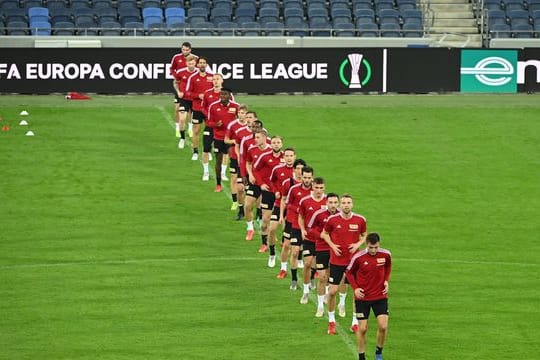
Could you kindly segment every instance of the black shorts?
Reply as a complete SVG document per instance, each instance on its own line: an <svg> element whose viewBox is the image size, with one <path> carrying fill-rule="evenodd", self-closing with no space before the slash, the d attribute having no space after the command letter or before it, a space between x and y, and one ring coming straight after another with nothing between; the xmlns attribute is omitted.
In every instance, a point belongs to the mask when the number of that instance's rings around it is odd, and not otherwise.
<svg viewBox="0 0 540 360"><path fill-rule="evenodd" d="M317 270L324 270L329 268L330 251L328 250L324 250L326 251L316 251L316 266Z"/></svg>
<svg viewBox="0 0 540 360"><path fill-rule="evenodd" d="M205 121L205 117L203 113L199 111L193 111L192 116L191 122L194 124L201 124Z"/></svg>
<svg viewBox="0 0 540 360"><path fill-rule="evenodd" d="M261 190L259 186L258 185L250 184L247 187L246 191L246 195L257 199L260 195L261 197Z"/></svg>
<svg viewBox="0 0 540 360"><path fill-rule="evenodd" d="M192 108L192 101L183 99L176 96L175 97L175 103L179 104L178 109L179 107L178 111L181 112L190 112Z"/></svg>
<svg viewBox="0 0 540 360"><path fill-rule="evenodd" d="M261 190L261 196L262 194L261 203L261 209L264 210L273 210L273 206L275 202L275 195L273 192Z"/></svg>
<svg viewBox="0 0 540 360"><path fill-rule="evenodd" d="M203 132L203 152L211 152L213 141L213 128L207 127Z"/></svg>
<svg viewBox="0 0 540 360"><path fill-rule="evenodd" d="M315 246L315 242L304 240L302 244L303 248L302 252L303 256L314 256L316 255Z"/></svg>
<svg viewBox="0 0 540 360"><path fill-rule="evenodd" d="M282 233L282 242L286 240L290 240L291 234L292 224L286 221L285 220L285 224L284 229Z"/></svg>
<svg viewBox="0 0 540 360"><path fill-rule="evenodd" d="M388 304L388 298L383 299L375 300L371 301L355 300L355 310L356 316L358 320L368 320L370 313L371 308L376 317L380 315L389 315Z"/></svg>
<svg viewBox="0 0 540 360"><path fill-rule="evenodd" d="M225 143L224 140L218 140L214 139L213 141L214 145L214 152L217 153L227 154L228 152L228 144Z"/></svg>
<svg viewBox="0 0 540 360"><path fill-rule="evenodd" d="M229 170L230 168L230 174L239 174L239 172L238 159L230 159Z"/></svg>
<svg viewBox="0 0 540 360"><path fill-rule="evenodd" d="M291 228L291 235L290 239L292 247L293 246L298 246L298 247L302 246L302 234L300 229Z"/></svg>
<svg viewBox="0 0 540 360"><path fill-rule="evenodd" d="M270 220L273 221L279 221L280 213L280 207L274 205L272 212L272 214Z"/></svg>
<svg viewBox="0 0 540 360"><path fill-rule="evenodd" d="M339 265L329 264L330 273L329 276L329 283L335 285L339 285L344 276L345 271L347 267L347 265Z"/></svg>

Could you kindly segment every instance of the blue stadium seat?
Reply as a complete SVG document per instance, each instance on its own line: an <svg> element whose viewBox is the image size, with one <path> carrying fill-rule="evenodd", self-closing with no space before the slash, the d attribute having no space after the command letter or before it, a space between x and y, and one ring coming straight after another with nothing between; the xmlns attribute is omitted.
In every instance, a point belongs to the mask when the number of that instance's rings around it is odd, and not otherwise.
<svg viewBox="0 0 540 360"><path fill-rule="evenodd" d="M531 25L527 24L519 24L515 25L511 25L511 28L513 35L514 38L532 38L533 36L533 29Z"/></svg>
<svg viewBox="0 0 540 360"><path fill-rule="evenodd" d="M308 8L308 18L311 19L317 17L328 19L328 11L324 8Z"/></svg>
<svg viewBox="0 0 540 360"><path fill-rule="evenodd" d="M293 17L297 18L304 19L304 13L303 9L295 8L285 8L283 14L284 12L284 16L285 20L286 20Z"/></svg>
<svg viewBox="0 0 540 360"><path fill-rule="evenodd" d="M61 22L71 22L73 19L71 10L67 8L55 7L49 9L50 14L51 18L51 23L56 24L54 23Z"/></svg>
<svg viewBox="0 0 540 360"><path fill-rule="evenodd" d="M128 8L124 8L122 9L118 9L118 15L120 23L125 26L128 23L137 22L141 22L142 25L142 19L140 11L138 9Z"/></svg>
<svg viewBox="0 0 540 360"><path fill-rule="evenodd" d="M143 17L143 22L145 30L146 29L153 28L161 26L162 25L155 25L158 24L164 24L165 28L166 26L167 25L163 22L163 18L162 18L158 16L146 16L148 17ZM150 9L152 8L147 8Z"/></svg>
<svg viewBox="0 0 540 360"><path fill-rule="evenodd" d="M163 10L160 8L151 7L147 8L143 8L142 11L143 20L148 17L158 17L161 19L165 18L164 17L163 14Z"/></svg>
<svg viewBox="0 0 540 360"><path fill-rule="evenodd" d="M280 22L276 21L277 22L268 22L264 24L264 32L266 36L283 36L285 32L284 29L284 24Z"/></svg>
<svg viewBox="0 0 540 360"><path fill-rule="evenodd" d="M381 35L383 37L401 37L401 29L399 25L394 23L384 23L380 25Z"/></svg>
<svg viewBox="0 0 540 360"><path fill-rule="evenodd" d="M94 9L109 8L113 8L113 4L112 0L93 0L93 7Z"/></svg>
<svg viewBox="0 0 540 360"><path fill-rule="evenodd" d="M215 26L213 23L209 22L202 22L204 23L199 23L195 29L194 34L194 35L199 36L214 36Z"/></svg>
<svg viewBox="0 0 540 360"><path fill-rule="evenodd" d="M231 10L227 8L212 8L210 16L210 20L216 25L223 22L231 22Z"/></svg>
<svg viewBox="0 0 540 360"><path fill-rule="evenodd" d="M207 13L209 12L211 7L210 2L209 0L192 0L191 2L190 9L195 9L197 8L204 9L208 12Z"/></svg>
<svg viewBox="0 0 540 360"><path fill-rule="evenodd" d="M161 1L159 0L142 0L141 5L143 9L146 8L160 8L161 6Z"/></svg>
<svg viewBox="0 0 540 360"><path fill-rule="evenodd" d="M379 28L378 27L375 23L364 23L359 26L357 23L357 32L360 37L377 37L379 33L378 32Z"/></svg>
<svg viewBox="0 0 540 360"><path fill-rule="evenodd" d="M38 7L43 7L41 0L21 0L20 3L20 7L21 7L28 10L29 8Z"/></svg>
<svg viewBox="0 0 540 360"><path fill-rule="evenodd" d="M51 34L51 24L47 21L36 21L31 23L30 22L30 26L31 34L37 36L50 36Z"/></svg>
<svg viewBox="0 0 540 360"><path fill-rule="evenodd" d="M7 8L2 10L4 14L4 19L6 23L17 21L22 22L26 22L27 20L27 13L25 9L21 8Z"/></svg>
<svg viewBox="0 0 540 360"><path fill-rule="evenodd" d="M150 26L147 31L147 35L150 36L166 36L168 35L168 31L167 26L165 23L161 22L162 23L154 23L150 24Z"/></svg>
<svg viewBox="0 0 540 360"><path fill-rule="evenodd" d="M423 29L421 25L422 24L410 23L405 23L402 28L402 32L404 37L423 37Z"/></svg>
<svg viewBox="0 0 540 360"><path fill-rule="evenodd" d="M217 31L218 35L223 36L235 36L237 31L236 30L238 26L236 23L228 21L224 22L222 22L218 24L217 25Z"/></svg>
<svg viewBox="0 0 540 360"><path fill-rule="evenodd" d="M127 9L135 9L139 10L137 5L137 1L135 0L118 0L117 3L117 8L119 13L124 10Z"/></svg>
<svg viewBox="0 0 540 360"><path fill-rule="evenodd" d="M113 8L104 7L100 7L95 9L97 20L99 24L116 21L118 20L118 15L117 10Z"/></svg>
<svg viewBox="0 0 540 360"><path fill-rule="evenodd" d="M358 19L364 17L375 19L375 13L373 9L357 9L353 11L355 19Z"/></svg>
<svg viewBox="0 0 540 360"><path fill-rule="evenodd" d="M6 25L8 29L7 32L8 35L18 36L27 35L29 34L29 26L27 22L25 21L20 21L16 20L14 21L8 21ZM24 12L24 9L20 9L23 10Z"/></svg>
<svg viewBox="0 0 540 360"><path fill-rule="evenodd" d="M317 21L310 24L311 36L318 37L328 37L332 35L332 28L331 24L327 21Z"/></svg>
<svg viewBox="0 0 540 360"><path fill-rule="evenodd" d="M350 23L342 23L335 27L334 34L337 37L354 37L355 35L355 28L354 24Z"/></svg>
<svg viewBox="0 0 540 360"><path fill-rule="evenodd" d="M298 36L303 37L307 36L309 32L308 29L309 28L307 23L306 23L301 19L297 17L291 17L285 20L285 24L287 31L288 35L293 36Z"/></svg>
<svg viewBox="0 0 540 360"><path fill-rule="evenodd" d="M168 24L169 34L171 36L184 36L188 35L188 31L185 28L189 26L185 23L171 23L173 24Z"/></svg>
<svg viewBox="0 0 540 360"><path fill-rule="evenodd" d="M279 22L279 11L278 9L270 8L261 8L259 11L259 21L262 25L263 24L270 22Z"/></svg>
<svg viewBox="0 0 540 360"><path fill-rule="evenodd" d="M99 26L103 29L100 30L100 35L105 36L121 36L122 32L121 28L121 24L115 21L107 21L109 22L104 22Z"/></svg>
<svg viewBox="0 0 540 360"><path fill-rule="evenodd" d="M185 8L184 1L182 0L165 0L164 5L165 3L165 8L171 8L169 7L178 8Z"/></svg>
<svg viewBox="0 0 540 360"><path fill-rule="evenodd" d="M279 10L280 6L280 4L279 0L261 0L260 7L260 9L266 8L270 8Z"/></svg>
<svg viewBox="0 0 540 360"><path fill-rule="evenodd" d="M134 21L130 22L128 22L124 24L123 23L124 30L122 34L124 36L142 36L144 33L144 26L142 22Z"/></svg>
<svg viewBox="0 0 540 360"><path fill-rule="evenodd" d="M492 25L490 29L489 30L490 33L492 38L511 38L512 34L511 29L509 25L505 23L495 23L497 24Z"/></svg>
<svg viewBox="0 0 540 360"><path fill-rule="evenodd" d="M293 8L304 9L304 4L303 6L302 0L284 0L283 3L283 8L286 9Z"/></svg>
<svg viewBox="0 0 540 360"><path fill-rule="evenodd" d="M53 29L52 34L55 35L73 36L75 33L75 24L71 22L67 21L61 21L54 24L53 25Z"/></svg>
<svg viewBox="0 0 540 360"><path fill-rule="evenodd" d="M228 10L231 15L232 13L232 2L229 0L214 0L213 3L213 7L210 9L224 9Z"/></svg>
<svg viewBox="0 0 540 360"><path fill-rule="evenodd" d="M260 36L261 34L261 24L257 22L245 22L239 27L243 28L241 30L241 34L244 36Z"/></svg>
<svg viewBox="0 0 540 360"><path fill-rule="evenodd" d="M19 1L17 0L5 0L1 2L0 7L1 9L5 9L20 8L19 5Z"/></svg>
<svg viewBox="0 0 540 360"><path fill-rule="evenodd" d="M165 18L168 18L172 16L177 17L181 17L185 18L186 16L186 14L184 8L170 7L165 9Z"/></svg>
<svg viewBox="0 0 540 360"><path fill-rule="evenodd" d="M85 8L89 8L91 7L90 3L86 0L71 0L71 9Z"/></svg>
<svg viewBox="0 0 540 360"><path fill-rule="evenodd" d="M528 11L524 10L512 10L506 12L509 21L511 25L523 24L528 25L530 22L529 15Z"/></svg>

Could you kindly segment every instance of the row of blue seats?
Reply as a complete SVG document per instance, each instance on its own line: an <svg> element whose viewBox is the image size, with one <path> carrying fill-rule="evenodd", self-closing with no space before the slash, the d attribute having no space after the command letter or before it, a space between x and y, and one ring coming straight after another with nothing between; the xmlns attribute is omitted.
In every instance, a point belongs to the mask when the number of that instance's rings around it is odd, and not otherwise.
<svg viewBox="0 0 540 360"><path fill-rule="evenodd" d="M484 8L490 10L536 10L540 9L540 0L484 0Z"/></svg>
<svg viewBox="0 0 540 360"><path fill-rule="evenodd" d="M295 36L325 36L348 37L360 36L369 37L423 37L423 30L418 27L401 26L392 24L384 24L379 27L375 24L366 24L359 28L355 28L352 24L339 29L329 29L323 28L313 29L301 27L297 28L285 28L283 23L270 23L263 29L258 22L242 28L237 27L235 23L222 23L216 27L212 23L204 24L205 26L194 29L186 26L173 28L161 27L156 27L149 29L144 29L142 23L129 23L126 27L120 28L120 24L112 22L100 28L76 28L73 23L58 23L54 28L48 26L28 28L27 24L13 24L8 30L0 24L0 34L15 35L79 35L126 36L140 35L157 36L174 36L183 35L206 36L282 36L286 35Z"/></svg>
<svg viewBox="0 0 540 360"><path fill-rule="evenodd" d="M540 38L540 23L534 25L526 24L517 24L513 25L505 24L495 24L490 28L489 33L492 38Z"/></svg>

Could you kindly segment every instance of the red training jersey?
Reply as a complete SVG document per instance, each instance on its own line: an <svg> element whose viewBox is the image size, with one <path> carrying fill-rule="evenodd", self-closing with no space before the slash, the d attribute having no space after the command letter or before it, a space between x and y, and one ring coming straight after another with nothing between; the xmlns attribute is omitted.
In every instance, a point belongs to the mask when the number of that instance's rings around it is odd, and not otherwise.
<svg viewBox="0 0 540 360"><path fill-rule="evenodd" d="M292 166L288 166L283 163L275 167L274 167L270 176L270 181L271 191L275 193L275 199L274 207L280 207L282 194L282 182L286 179L290 179L293 175L294 169Z"/></svg>
<svg viewBox="0 0 540 360"><path fill-rule="evenodd" d="M304 225L307 233L307 237L302 240L304 240L312 242L316 242L316 238L310 236L309 229L309 224L313 216L318 210L322 209L326 209L326 205L327 199L325 194L321 199L317 200L310 194L300 200L298 211L304 220Z"/></svg>
<svg viewBox="0 0 540 360"><path fill-rule="evenodd" d="M185 94L187 81L191 75L199 71L195 68L193 71L189 71L187 67L186 67L179 70L173 74L174 79L177 81L178 85L180 91L184 93L184 94L183 98L187 99Z"/></svg>
<svg viewBox="0 0 540 360"><path fill-rule="evenodd" d="M259 174L260 170L255 169L254 165L257 161L261 155L270 149L270 145L266 144L261 148L258 146L254 144L252 144L247 151L245 158L246 162L247 163L251 163L252 165L252 171L253 175L255 178L255 184L257 184L257 178L261 175Z"/></svg>
<svg viewBox="0 0 540 360"><path fill-rule="evenodd" d="M342 213L339 213L329 217L324 229L330 236L332 242L340 247L341 251L341 255L336 255L334 251L330 251L330 263L336 265L340 265L344 266L348 265L351 259L352 255L349 251L348 246L359 241L360 239L360 235L366 232L367 227L366 220L363 216L353 213L352 212L350 218L345 218Z"/></svg>
<svg viewBox="0 0 540 360"><path fill-rule="evenodd" d="M235 120L237 116L237 112L239 105L238 103L230 101L224 105L221 101L216 101L210 105L208 109L208 114L207 118L206 125L214 129L214 140L219 140L223 141L225 137L226 130L229 123Z"/></svg>
<svg viewBox="0 0 540 360"><path fill-rule="evenodd" d="M301 181L300 183L293 185L289 190L287 194L286 201L286 220L291 224L293 229L299 229L298 218L299 202L305 197L311 194L311 186L308 188L304 187L303 183Z"/></svg>
<svg viewBox="0 0 540 360"><path fill-rule="evenodd" d="M206 90L213 88L213 84L212 80L213 76L212 74L207 72L203 74L199 71L188 78L186 86L186 94L183 96L188 100L192 100L192 107L193 111L197 111L202 112L202 98L203 97L199 96L204 94Z"/></svg>
<svg viewBox="0 0 540 360"><path fill-rule="evenodd" d="M181 69L185 68L187 66L186 61L186 57L181 53L179 53L174 55L171 61L170 70L170 74L174 76L176 72L177 72ZM197 58L199 57L197 55L191 54Z"/></svg>
<svg viewBox="0 0 540 360"><path fill-rule="evenodd" d="M321 208L314 213L311 218L307 226L308 237L311 239L315 239L316 247L316 252L323 251L329 251L331 250L328 244L321 238L321 234L327 222L329 217L333 215L329 210L325 208Z"/></svg>
<svg viewBox="0 0 540 360"><path fill-rule="evenodd" d="M272 150L264 152L253 165L253 167L257 172L256 184L260 186L265 185L269 186L269 191L272 191L270 176L274 168L282 164L283 158L283 152L280 151L277 155Z"/></svg>
<svg viewBox="0 0 540 360"><path fill-rule="evenodd" d="M360 300L367 301L373 301L387 298L387 294L383 294L384 286L384 282L389 280L391 272L391 252L385 249L379 248L374 255L369 254L367 249L357 252L352 258L347 268L346 273L347 278L353 289L363 288L365 296Z"/></svg>
<svg viewBox="0 0 540 360"><path fill-rule="evenodd" d="M239 123L241 122L237 119L236 119L228 124L225 136L229 139L235 142L235 144L232 144L229 148L229 153L230 159L238 159L238 155L236 151L236 147L234 145L238 143L237 140L236 134L237 130L245 126L245 124Z"/></svg>

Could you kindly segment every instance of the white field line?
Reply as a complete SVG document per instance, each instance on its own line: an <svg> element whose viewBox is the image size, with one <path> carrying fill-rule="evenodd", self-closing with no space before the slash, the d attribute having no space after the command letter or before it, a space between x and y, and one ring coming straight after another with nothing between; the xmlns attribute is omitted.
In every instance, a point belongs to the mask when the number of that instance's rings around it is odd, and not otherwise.
<svg viewBox="0 0 540 360"><path fill-rule="evenodd" d="M155 105L155 108L159 110L163 117L169 124L174 130L176 127L175 122L172 117L170 113L166 111L164 107ZM229 185L228 181L224 183L222 180L222 191L225 196L230 200L232 201L232 197L230 192ZM188 135L186 138L186 144L190 146L184 148L184 152L186 148L191 148L192 143L190 138ZM213 178L212 170L213 170L210 166L210 177ZM202 156L200 156L198 160L200 161L202 166Z"/></svg>
<svg viewBox="0 0 540 360"><path fill-rule="evenodd" d="M192 258L152 258L130 259L118 259L91 261L72 261L48 263L6 264L8 265L0 265L0 269L5 270L13 269L36 268L59 267L99 265L119 265L138 264L167 262L170 263L196 262L208 260L208 257L194 257ZM393 263L406 262L431 263L434 264L457 264L476 265L483 266L487 265L492 266L511 266L534 267L540 267L540 264L536 263L503 262L485 261L451 260L453 259L425 259L403 258L393 258ZM262 261L258 255L251 257L218 257L212 258L212 261Z"/></svg>

